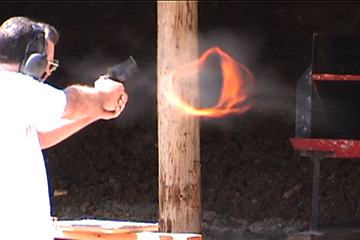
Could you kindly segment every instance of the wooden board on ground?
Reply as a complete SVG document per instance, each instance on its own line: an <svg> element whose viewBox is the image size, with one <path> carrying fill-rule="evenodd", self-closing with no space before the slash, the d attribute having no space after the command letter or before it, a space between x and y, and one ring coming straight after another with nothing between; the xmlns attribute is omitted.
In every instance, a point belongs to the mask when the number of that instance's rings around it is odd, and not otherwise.
<svg viewBox="0 0 360 240"><path fill-rule="evenodd" d="M82 220L62 220L54 221L53 224L55 230L59 230L69 232L69 231L74 232L74 231L79 232L89 232L110 234L119 233L142 232L151 232L158 231L159 227L158 223L133 222L129 221L115 221L92 219L84 219Z"/></svg>
<svg viewBox="0 0 360 240"><path fill-rule="evenodd" d="M67 220L55 221L53 222L54 230L54 239L66 239L97 240L101 239L110 240L173 240L202 240L202 236L198 234L180 233L164 233L158 232L159 228L158 223L128 222L130 221L114 221L91 219L87 219L83 220Z"/></svg>
<svg viewBox="0 0 360 240"><path fill-rule="evenodd" d="M92 232L64 232L64 235L61 237L55 237L56 240L63 240L61 239L72 240L76 239L79 240L202 240L202 235L197 234L179 233L171 233L151 232L129 233L105 234L99 234Z"/></svg>

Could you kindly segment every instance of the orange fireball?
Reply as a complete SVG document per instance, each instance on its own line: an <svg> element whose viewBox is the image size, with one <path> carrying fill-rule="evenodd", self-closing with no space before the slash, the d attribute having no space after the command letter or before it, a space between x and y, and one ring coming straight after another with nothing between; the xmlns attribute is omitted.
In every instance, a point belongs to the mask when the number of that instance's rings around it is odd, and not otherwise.
<svg viewBox="0 0 360 240"><path fill-rule="evenodd" d="M168 100L186 113L194 116L203 117L220 117L228 114L237 113L242 113L250 109L251 104L247 102L254 85L254 75L243 65L237 62L230 56L218 47L214 47L205 52L201 57L201 58L196 61L181 67L173 71L170 75L179 76L189 75L195 72L199 72L211 54L218 54L220 57L220 65L222 70L223 80L222 88L218 102L214 107L200 109L189 105L175 95L168 93L164 93Z"/></svg>

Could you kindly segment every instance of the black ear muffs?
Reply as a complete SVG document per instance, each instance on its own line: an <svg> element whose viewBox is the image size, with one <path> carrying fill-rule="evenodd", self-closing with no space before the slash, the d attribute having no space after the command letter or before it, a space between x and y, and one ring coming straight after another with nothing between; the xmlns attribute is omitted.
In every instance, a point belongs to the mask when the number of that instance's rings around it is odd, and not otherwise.
<svg viewBox="0 0 360 240"><path fill-rule="evenodd" d="M25 74L30 75L38 79L42 79L46 69L48 63L47 58L47 56L39 53L32 53L27 59L23 67L22 72Z"/></svg>
<svg viewBox="0 0 360 240"><path fill-rule="evenodd" d="M43 29L38 25L37 24L33 24L34 33L34 37L32 41L28 43L28 44L25 51L25 55L20 65L20 72L32 76L37 79L40 80L46 75L46 68L48 64L47 57L47 55L43 54L44 50L45 48L46 50L45 35ZM42 50L36 53L33 53L29 55L30 47L39 40L42 46Z"/></svg>

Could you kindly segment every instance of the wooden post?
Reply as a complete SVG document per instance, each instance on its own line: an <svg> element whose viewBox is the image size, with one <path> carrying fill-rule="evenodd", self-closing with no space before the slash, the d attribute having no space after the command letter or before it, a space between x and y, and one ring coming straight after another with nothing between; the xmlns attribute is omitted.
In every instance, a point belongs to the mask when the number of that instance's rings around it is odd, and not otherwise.
<svg viewBox="0 0 360 240"><path fill-rule="evenodd" d="M176 68L198 59L198 1L157 1L158 26L157 59L157 72L158 128L159 175L159 215L160 231L164 232L179 233L183 232L194 233L201 233L201 189L200 158L199 119L185 114L175 106L169 103L163 93L172 89L176 95L195 107L199 106L199 83L198 74L186 77L186 85L177 74L169 74Z"/></svg>

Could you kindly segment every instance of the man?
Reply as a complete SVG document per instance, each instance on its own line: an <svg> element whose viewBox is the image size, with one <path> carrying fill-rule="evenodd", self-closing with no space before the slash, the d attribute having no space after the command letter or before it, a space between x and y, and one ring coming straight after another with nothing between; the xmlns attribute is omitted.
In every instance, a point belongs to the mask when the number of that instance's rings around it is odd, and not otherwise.
<svg viewBox="0 0 360 240"><path fill-rule="evenodd" d="M54 60L55 48L58 38L58 33L52 26L42 23L37 23L25 17L14 17L5 21L0 27L0 106L1 112L0 137L0 223L1 239L53 239L52 235L51 220L46 170L42 153L42 149L53 146L95 121L102 119L108 120L119 116L127 103L127 96L123 84L101 77L96 80L93 87L74 85L61 90L54 88L44 82L54 69L58 63Z"/></svg>

